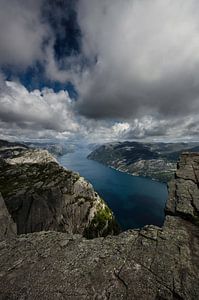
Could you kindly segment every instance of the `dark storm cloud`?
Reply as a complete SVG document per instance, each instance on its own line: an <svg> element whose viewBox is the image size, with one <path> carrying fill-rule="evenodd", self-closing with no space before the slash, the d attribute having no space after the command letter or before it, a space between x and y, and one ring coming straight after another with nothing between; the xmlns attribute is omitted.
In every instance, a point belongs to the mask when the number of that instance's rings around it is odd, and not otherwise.
<svg viewBox="0 0 199 300"><path fill-rule="evenodd" d="M79 20L84 38L83 49L85 55L98 58L96 65L87 71L79 87L81 99L78 104L79 112L89 117L98 118L118 118L125 119L139 117L147 114L151 115L158 114L167 117L179 115L186 115L199 109L199 42L198 38L199 32L199 22L198 15L199 3L195 0L187 1L183 0L173 1L169 0L161 1L136 0L132 1L110 0L95 1L84 0L79 2Z"/></svg>
<svg viewBox="0 0 199 300"><path fill-rule="evenodd" d="M30 0L13 0L9 1L5 0L0 0L0 62L1 66L9 66L23 69L31 65L36 61L41 61L44 55L43 50L44 41L48 38L50 34L48 26L42 22L41 9L42 11L43 0L32 1Z"/></svg>
<svg viewBox="0 0 199 300"><path fill-rule="evenodd" d="M126 119L158 114L165 116L185 115L199 108L199 42L197 38L199 31L199 24L197 12L199 7L198 1L194 0L160 1L134 0L130 1L114 0L107 1L87 0L78 1L60 0L53 1L43 0L34 1L30 0L0 0L1 7L0 14L0 62L1 66L9 65L15 68L27 68L39 61L48 79L63 82L71 81L78 88L79 98L76 107L80 114L97 119Z"/></svg>

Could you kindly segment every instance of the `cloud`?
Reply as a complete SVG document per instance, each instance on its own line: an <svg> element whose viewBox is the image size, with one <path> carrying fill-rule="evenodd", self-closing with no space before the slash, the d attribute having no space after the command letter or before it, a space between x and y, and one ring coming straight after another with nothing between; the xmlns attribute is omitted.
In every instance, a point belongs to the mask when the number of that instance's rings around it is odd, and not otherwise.
<svg viewBox="0 0 199 300"><path fill-rule="evenodd" d="M100 1L81 0L78 7L78 18L83 38L83 52L86 57L97 62L84 72L79 87L80 100L77 105L80 113L90 118L101 119L116 119L125 120L139 118L145 115L157 116L159 118L175 118L179 116L185 116L199 110L199 33L199 21L197 12L199 8L199 3L195 0L179 0L175 1L169 0L162 1L156 0L152 1L144 0L124 1L120 0Z"/></svg>
<svg viewBox="0 0 199 300"><path fill-rule="evenodd" d="M56 92L51 89L45 88L41 90L34 90L29 92L25 87L18 82L8 81L0 81L1 90L0 93L0 138L15 139L19 139L23 140L30 139L55 139L80 140L84 139L88 142L97 142L101 143L120 140L139 140L143 141L147 140L166 141L188 140L197 140L199 136L199 115L197 114L184 118L182 123L181 118L169 119L158 119L151 116L150 115L126 121L100 120L89 119L76 113L74 102L69 96L67 92L63 90Z"/></svg>
<svg viewBox="0 0 199 300"><path fill-rule="evenodd" d="M199 118L198 114L196 114L191 116L185 117L182 122L182 118L168 119L163 119L159 120L150 116L145 116L139 119L136 119L132 121L127 130L123 134L123 139L136 139L147 140L145 139L151 140L170 141L174 142L181 139L187 140L191 139L192 140L196 140L199 136L198 130Z"/></svg>
<svg viewBox="0 0 199 300"><path fill-rule="evenodd" d="M83 119L84 129L84 137L91 142L95 141L96 142L102 143L121 140L120 141L130 140L147 141L173 142L182 141L197 141L199 137L199 115L196 114L191 116L186 117L182 120L180 117L175 119L161 119L161 120L154 118L150 115L139 118L140 119L136 118L128 122L107 121L99 120L95 121L91 119L87 120Z"/></svg>
<svg viewBox="0 0 199 300"><path fill-rule="evenodd" d="M14 66L22 69L26 68L31 65L37 61L42 61L44 58L44 53L45 43L50 37L50 33L49 26L44 22L42 22L42 14L41 16L42 6L44 1L42 0L33 1L29 0L26 1L22 0L14 0L8 1L4 0L0 0L0 29L1 27L0 36L0 64L3 66Z"/></svg>
<svg viewBox="0 0 199 300"><path fill-rule="evenodd" d="M56 93L51 89L45 88L41 90L34 90L30 92L22 85L19 83L11 81L6 81L3 88L0 93L0 111L1 133L5 132L6 129L9 135L18 132L18 137L22 132L23 136L25 132L32 132L32 136L35 135L35 137L50 136L54 135L55 136L60 132L64 138L76 133L80 128L73 111L73 104L68 94L68 92L63 90Z"/></svg>
<svg viewBox="0 0 199 300"><path fill-rule="evenodd" d="M83 137L90 141L105 141L131 139L145 140L149 139L172 140L184 138L198 139L199 135L198 119L199 113L199 21L197 13L199 8L199 2L195 0L163 0L131 0L80 0L57 0L53 1L45 0L13 0L9 1L0 0L0 68L9 70L12 75L19 75L16 71L25 72L30 66L35 67L38 62L44 74L38 76L38 80L49 79L52 83L57 82L65 83L69 81L74 85L79 97L77 101L72 101L66 91L62 90L58 92L47 88L29 91L14 77L13 81L6 81L6 76L0 73L0 136L19 137L46 138L57 137L62 138Z"/></svg>
<svg viewBox="0 0 199 300"><path fill-rule="evenodd" d="M71 39L76 39L78 35L78 31L75 27L77 22L71 20L76 0L56 0L52 1L46 0L13 0L9 1L5 0L0 0L0 61L0 68L8 69L12 75L19 74L27 71L29 67L35 68L38 63L46 78L39 78L42 80L47 79L64 83L74 80L73 67L76 71L79 60L74 53L70 53L75 47L78 48L78 41L76 46L70 44ZM73 37L70 31L72 26L75 28L73 30L76 35Z"/></svg>

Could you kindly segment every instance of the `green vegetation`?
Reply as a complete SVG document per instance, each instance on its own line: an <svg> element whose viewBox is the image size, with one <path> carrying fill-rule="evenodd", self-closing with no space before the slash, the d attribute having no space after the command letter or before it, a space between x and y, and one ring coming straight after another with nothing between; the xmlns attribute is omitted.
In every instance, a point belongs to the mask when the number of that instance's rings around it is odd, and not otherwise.
<svg viewBox="0 0 199 300"><path fill-rule="evenodd" d="M105 207L98 210L94 217L87 228L86 228L84 232L84 236L89 239L101 236L106 236L109 234L117 234L120 232L119 227L111 211L106 204Z"/></svg>

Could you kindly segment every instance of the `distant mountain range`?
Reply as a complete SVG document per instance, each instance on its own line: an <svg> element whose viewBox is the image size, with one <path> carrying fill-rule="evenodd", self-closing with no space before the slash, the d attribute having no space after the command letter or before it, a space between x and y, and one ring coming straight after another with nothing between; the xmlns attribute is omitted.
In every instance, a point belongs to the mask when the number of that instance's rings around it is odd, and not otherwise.
<svg viewBox="0 0 199 300"><path fill-rule="evenodd" d="M25 144L32 148L38 148L47 150L52 154L56 156L60 156L64 155L68 153L71 153L75 151L75 145L69 144L66 145L62 143L44 142L25 142Z"/></svg>
<svg viewBox="0 0 199 300"><path fill-rule="evenodd" d="M29 142L25 142L21 143L17 142L9 142L4 140L0 140L0 154L5 156L5 157L9 156L9 154L12 148L12 152L14 149L16 153L19 152L23 151L25 149L32 148L48 150L49 152L55 156L60 156L64 155L68 153L74 152L76 148L76 146L72 144L68 144L53 142L32 142L34 141Z"/></svg>
<svg viewBox="0 0 199 300"><path fill-rule="evenodd" d="M143 143L126 141L122 142L108 143L98 147L88 155L88 158L99 162L103 164L116 169L120 171L126 172L133 175L149 177L158 181L167 182L174 177L174 173L176 169L176 163L179 157L182 152L199 152L199 143Z"/></svg>

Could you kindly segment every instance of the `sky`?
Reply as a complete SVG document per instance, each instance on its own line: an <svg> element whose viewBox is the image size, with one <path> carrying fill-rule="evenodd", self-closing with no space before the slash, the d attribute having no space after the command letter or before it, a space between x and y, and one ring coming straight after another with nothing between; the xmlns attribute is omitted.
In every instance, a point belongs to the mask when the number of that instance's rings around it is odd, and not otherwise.
<svg viewBox="0 0 199 300"><path fill-rule="evenodd" d="M0 138L12 140L45 139L84 140L95 143L122 140L155 141L199 141L199 0L56 0L0 0Z"/></svg>

